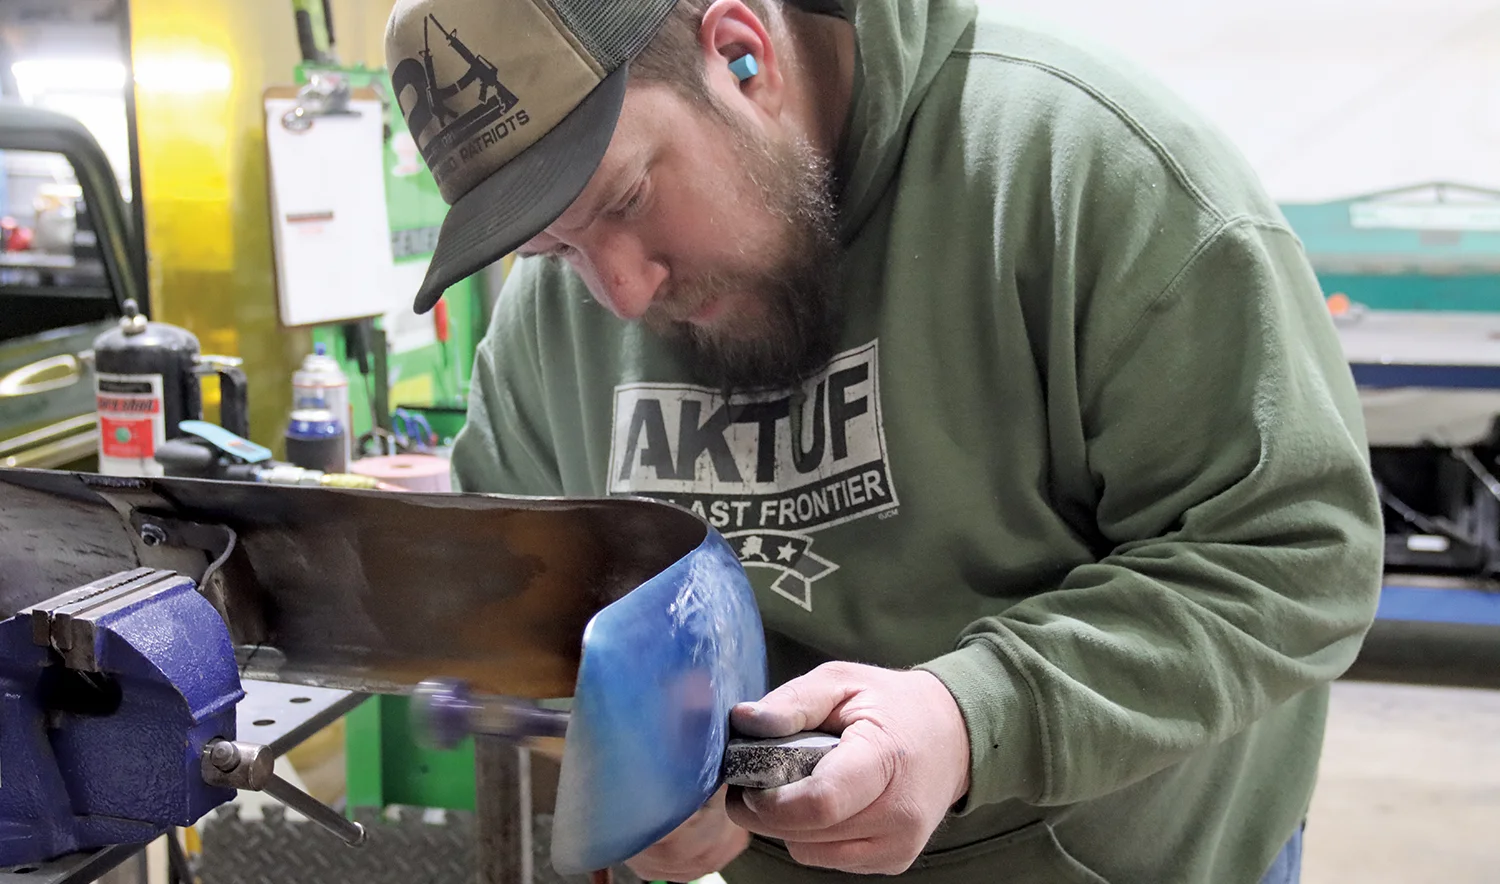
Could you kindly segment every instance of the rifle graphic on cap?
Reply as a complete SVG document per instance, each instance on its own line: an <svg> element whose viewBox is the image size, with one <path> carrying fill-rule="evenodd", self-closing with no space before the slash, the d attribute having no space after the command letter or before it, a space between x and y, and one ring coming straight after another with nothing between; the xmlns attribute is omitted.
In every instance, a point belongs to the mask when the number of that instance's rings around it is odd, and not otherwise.
<svg viewBox="0 0 1500 884"><path fill-rule="evenodd" d="M469 49L458 36L457 29L448 30L430 13L424 23L424 48L422 53L428 88L430 105L441 125L446 125L449 119L456 118L460 115L447 106L446 100L465 90L477 80L480 84L478 105L483 106L489 101L489 90L493 89L502 107L507 108L517 103L517 98L500 82L496 66L487 59ZM447 87L438 87L428 37L428 22L437 26L446 38L450 46L470 66L465 74Z"/></svg>
<svg viewBox="0 0 1500 884"><path fill-rule="evenodd" d="M450 118L455 118L459 115L446 105L446 100L457 94L460 90L456 83L445 88L437 86L438 81L433 62L433 56L428 38L428 21L424 19L424 47L421 53L425 74L425 88L428 108L438 119L440 125L446 125Z"/></svg>

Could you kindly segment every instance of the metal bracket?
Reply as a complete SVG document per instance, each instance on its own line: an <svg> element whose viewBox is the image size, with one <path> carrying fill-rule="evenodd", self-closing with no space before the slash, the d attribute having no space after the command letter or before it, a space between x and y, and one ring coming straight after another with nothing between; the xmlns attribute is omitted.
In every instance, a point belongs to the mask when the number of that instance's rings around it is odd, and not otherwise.
<svg viewBox="0 0 1500 884"><path fill-rule="evenodd" d="M198 580L201 592L236 548L237 536L233 530L223 525L198 523L150 513L137 509L130 512L130 524L148 547L167 546L200 550L215 558Z"/></svg>
<svg viewBox="0 0 1500 884"><path fill-rule="evenodd" d="M131 509L129 516L130 526L148 548L164 546L202 551L213 558L197 580L198 591L208 599L228 622L226 591L220 571L237 547L237 534L225 525L199 523L151 513L140 509Z"/></svg>

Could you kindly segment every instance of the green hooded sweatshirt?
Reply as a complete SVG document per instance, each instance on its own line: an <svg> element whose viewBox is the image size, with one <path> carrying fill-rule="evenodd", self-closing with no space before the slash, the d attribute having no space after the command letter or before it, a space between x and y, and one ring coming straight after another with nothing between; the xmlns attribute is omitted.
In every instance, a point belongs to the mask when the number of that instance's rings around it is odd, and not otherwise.
<svg viewBox="0 0 1500 884"><path fill-rule="evenodd" d="M455 479L463 490L529 495L644 494L699 511L734 544L755 585L767 629L774 683L833 659L931 670L951 689L967 721L972 786L905 878L921 882L1257 882L1304 818L1315 779L1330 681L1351 663L1377 606L1382 535L1355 388L1303 249L1238 152L1178 100L1122 62L960 0L862 0L847 5L858 34L857 80L842 163L845 321L837 358L799 389L724 399L644 328L613 319L563 264L522 260L509 278L478 360L469 424L454 448ZM778 843L760 839L725 873L732 883L840 881L848 876L796 866Z"/></svg>

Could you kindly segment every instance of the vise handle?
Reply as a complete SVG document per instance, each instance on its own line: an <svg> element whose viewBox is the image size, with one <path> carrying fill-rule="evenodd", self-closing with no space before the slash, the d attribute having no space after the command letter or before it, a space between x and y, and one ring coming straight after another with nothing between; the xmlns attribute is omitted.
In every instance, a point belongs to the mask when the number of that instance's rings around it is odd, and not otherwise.
<svg viewBox="0 0 1500 884"><path fill-rule="evenodd" d="M367 833L362 824L347 819L329 807L274 773L275 758L271 750L263 745L220 739L209 742L205 747L201 762L203 778L208 785L255 791L263 791L317 823L351 846L360 846L365 842Z"/></svg>

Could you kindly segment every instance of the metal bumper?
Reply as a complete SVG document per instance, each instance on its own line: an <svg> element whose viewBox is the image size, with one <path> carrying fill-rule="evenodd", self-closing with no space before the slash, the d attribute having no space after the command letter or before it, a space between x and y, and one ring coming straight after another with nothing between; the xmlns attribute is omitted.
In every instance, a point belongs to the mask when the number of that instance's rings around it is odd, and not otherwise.
<svg viewBox="0 0 1500 884"><path fill-rule="evenodd" d="M573 698L551 851L555 867L568 873L606 868L635 854L688 818L719 787L731 706L761 696L767 688L764 635L750 584L732 551L709 525L680 506L636 499L552 500L468 494L405 494L175 479L124 479L94 475L0 470L0 615L106 573L142 566L193 575L230 637L229 665L256 679L374 693L406 693L425 680L450 677L481 693L539 700Z"/></svg>

